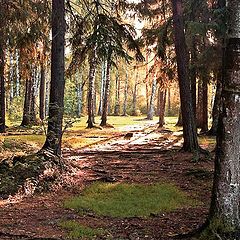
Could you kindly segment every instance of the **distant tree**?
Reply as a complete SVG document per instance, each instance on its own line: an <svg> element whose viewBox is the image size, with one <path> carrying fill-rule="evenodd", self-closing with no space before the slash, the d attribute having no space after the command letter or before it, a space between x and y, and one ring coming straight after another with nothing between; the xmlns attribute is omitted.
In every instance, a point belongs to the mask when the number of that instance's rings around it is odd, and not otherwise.
<svg viewBox="0 0 240 240"><path fill-rule="evenodd" d="M64 51L65 47L65 5L64 0L52 0L52 37L51 60L51 85L50 89L49 112L47 135L45 143L42 148L53 152L54 154L59 155L61 154L62 128L63 117L64 105L64 95L65 79L64 75L65 67Z"/></svg>
<svg viewBox="0 0 240 240"><path fill-rule="evenodd" d="M173 18L174 37L176 54L179 83L180 92L181 108L183 123L183 139L184 137L183 149L186 151L194 152L199 150L199 146L198 144L196 128L193 109L191 92L190 81L188 74L188 56L186 43L184 30L183 11L182 4L182 0L172 0Z"/></svg>

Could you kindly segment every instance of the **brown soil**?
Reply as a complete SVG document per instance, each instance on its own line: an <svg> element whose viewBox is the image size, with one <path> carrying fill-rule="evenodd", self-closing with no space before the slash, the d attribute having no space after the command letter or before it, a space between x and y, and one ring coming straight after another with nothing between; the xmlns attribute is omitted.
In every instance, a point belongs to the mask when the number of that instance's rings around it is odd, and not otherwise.
<svg viewBox="0 0 240 240"><path fill-rule="evenodd" d="M179 135L168 131L154 131L149 128L147 132L142 131L134 132L128 136L115 137L103 143L74 151L68 149L64 150L64 157L70 160L76 165L78 170L74 176L74 183L70 187L59 190L53 193L46 193L22 199L20 202L13 198L8 201L0 201L0 239L66 239L67 232L62 229L58 226L59 221L64 220L75 220L82 224L96 228L100 227L106 229L106 235L98 239L129 239L131 240L144 239L167 240L174 239L174 235L186 233L197 228L205 221L208 211L210 200L213 170L213 159L203 159L198 162L194 162L194 157L190 154L179 152L179 147L181 144L181 139ZM175 184L189 195L195 198L201 203L196 207L185 207L169 213L162 213L158 215L153 215L149 218L125 218L125 219L106 217L100 217L90 213L80 217L76 212L62 208L63 200L77 194L88 184L96 180L105 181L112 181L141 183L164 182L170 182Z"/></svg>

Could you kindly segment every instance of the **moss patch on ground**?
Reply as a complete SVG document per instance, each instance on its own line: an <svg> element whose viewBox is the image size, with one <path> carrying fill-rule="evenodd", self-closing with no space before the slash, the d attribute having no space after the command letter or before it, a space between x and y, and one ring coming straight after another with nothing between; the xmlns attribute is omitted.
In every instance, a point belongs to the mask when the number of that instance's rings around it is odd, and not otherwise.
<svg viewBox="0 0 240 240"><path fill-rule="evenodd" d="M69 199L64 202L64 206L67 208L74 209L81 213L91 211L100 216L123 217L148 217L154 214L171 211L182 207L196 204L196 202L188 197L185 193L181 191L175 186L171 184L162 184L158 183L149 185L139 184L115 183L116 184L104 183L94 183L83 191L82 195Z"/></svg>
<svg viewBox="0 0 240 240"><path fill-rule="evenodd" d="M81 225L75 221L70 220L68 221L64 221L60 222L59 226L69 231L68 237L71 239L94 239L98 236L102 235L104 232L104 230L100 229L96 229Z"/></svg>

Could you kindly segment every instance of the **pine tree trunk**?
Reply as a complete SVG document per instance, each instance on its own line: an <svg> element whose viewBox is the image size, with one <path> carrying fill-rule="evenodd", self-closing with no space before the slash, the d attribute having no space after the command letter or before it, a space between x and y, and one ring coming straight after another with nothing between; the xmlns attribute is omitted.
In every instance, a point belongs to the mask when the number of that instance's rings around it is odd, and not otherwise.
<svg viewBox="0 0 240 240"><path fill-rule="evenodd" d="M217 132L219 116L219 114L221 106L221 102L222 84L222 70L219 70L217 74L217 82L216 91L215 95L213 108L212 111L212 124L211 128L208 132L209 136L210 135L216 136Z"/></svg>
<svg viewBox="0 0 240 240"><path fill-rule="evenodd" d="M116 87L115 92L116 90L115 97L115 101L114 114L115 116L119 116L120 114L120 79L118 71L118 69L115 71L117 71L116 76Z"/></svg>
<svg viewBox="0 0 240 240"><path fill-rule="evenodd" d="M167 107L167 114L169 118L171 115L171 90L170 86L167 90L167 97L168 95L167 100L168 98L167 104L168 102Z"/></svg>
<svg viewBox="0 0 240 240"><path fill-rule="evenodd" d="M3 47L0 42L0 133L4 133L6 128L5 123L5 87L4 70L5 65L4 56L4 52Z"/></svg>
<svg viewBox="0 0 240 240"><path fill-rule="evenodd" d="M44 63L42 61L41 65L41 69L40 72L41 70L40 82L40 86L39 103L39 116L42 121L45 119L45 92L46 76L45 72L46 72Z"/></svg>
<svg viewBox="0 0 240 240"><path fill-rule="evenodd" d="M77 99L77 115L80 119L82 113L82 109L83 93L84 84L83 79L83 71L81 67L80 70L77 72L76 77L76 83Z"/></svg>
<svg viewBox="0 0 240 240"><path fill-rule="evenodd" d="M128 80L129 82L128 77L128 68L126 65L126 73L125 77L126 76L125 80L124 95L123 111L123 116L127 116L127 106L128 90Z"/></svg>
<svg viewBox="0 0 240 240"><path fill-rule="evenodd" d="M89 71L89 80L88 97L88 118L87 123L88 123L87 127L89 128L93 128L94 126L94 91L95 83L96 65L96 49L94 49L91 57L89 63L90 68Z"/></svg>
<svg viewBox="0 0 240 240"><path fill-rule="evenodd" d="M137 94L138 78L138 72L137 70L136 75L134 86L133 93L133 97L132 104L133 102L132 114L133 116L137 116Z"/></svg>
<svg viewBox="0 0 240 240"><path fill-rule="evenodd" d="M107 121L108 107L109 101L110 85L110 77L111 61L111 54L110 52L107 60L106 75L106 80L104 93L103 106L101 120L100 126L105 126L107 125Z"/></svg>
<svg viewBox="0 0 240 240"><path fill-rule="evenodd" d="M19 66L19 51L17 48L15 52L16 66L16 96L19 97L20 95L20 81Z"/></svg>
<svg viewBox="0 0 240 240"><path fill-rule="evenodd" d="M25 88L24 106L23 109L23 116L21 124L21 126L29 126L31 124L30 111L31 103L32 87L32 81L28 79L26 79Z"/></svg>
<svg viewBox="0 0 240 240"><path fill-rule="evenodd" d="M239 0L233 0L228 2L227 8L229 19L229 24L227 44L224 60L223 88L222 95L223 103L222 110L220 114L218 131L217 136L217 148L215 162L215 168L213 189L212 200L209 219L211 224L217 222L221 226L216 226L217 229L214 229L217 233L220 239L234 240L239 239L240 219L240 166L239 155L240 157L240 77L240 23L240 4Z"/></svg>
<svg viewBox="0 0 240 240"><path fill-rule="evenodd" d="M152 89L150 101L149 108L147 116L148 121L149 120L153 120L154 112L156 111L154 111L155 95L156 97L157 84L156 77L154 76L152 84Z"/></svg>
<svg viewBox="0 0 240 240"><path fill-rule="evenodd" d="M203 93L203 99L202 97L203 101L202 106L203 106L202 113L203 124L201 128L201 132L207 132L208 130L208 85L206 76L204 74L203 82L203 86L202 91L203 89L202 95Z"/></svg>
<svg viewBox="0 0 240 240"><path fill-rule="evenodd" d="M50 91L49 110L49 114L47 136L46 141L43 148L51 151L57 155L61 155L62 130L62 126L64 107L64 94L65 80L64 76L65 66L64 52L65 46L65 7L64 0L52 0L52 37L51 60L51 82Z"/></svg>
<svg viewBox="0 0 240 240"><path fill-rule="evenodd" d="M12 50L10 50L9 55L9 75L10 91L9 97L10 103L11 106L12 104L12 103L14 96L14 70L13 55Z"/></svg>
<svg viewBox="0 0 240 240"><path fill-rule="evenodd" d="M160 128L164 126L165 122L164 119L165 113L166 97L167 90L162 90L160 87L159 90L159 105L160 109L159 114L159 123L158 123Z"/></svg>
<svg viewBox="0 0 240 240"><path fill-rule="evenodd" d="M102 114L103 101L104 97L104 92L106 80L106 62L105 59L102 63L101 69L102 68L101 78L101 82L100 97L99 105L98 114L100 117Z"/></svg>
<svg viewBox="0 0 240 240"><path fill-rule="evenodd" d="M184 32L183 12L182 5L182 0L172 0L173 12L173 22L175 42L175 48L176 54L178 75L180 91L181 107L183 122L183 135L184 141L183 146L183 150L187 151L194 152L199 150L199 146L198 144L196 128L192 103L192 98L190 84L190 80L188 76L187 68L188 64L187 57L187 50Z"/></svg>

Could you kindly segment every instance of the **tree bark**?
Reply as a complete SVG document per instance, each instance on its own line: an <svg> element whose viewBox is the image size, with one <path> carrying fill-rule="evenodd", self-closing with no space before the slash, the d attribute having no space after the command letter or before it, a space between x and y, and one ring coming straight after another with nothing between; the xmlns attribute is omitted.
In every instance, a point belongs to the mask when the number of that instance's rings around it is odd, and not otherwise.
<svg viewBox="0 0 240 240"><path fill-rule="evenodd" d="M106 78L104 94L103 105L102 113L100 126L106 126L107 124L107 119L108 109L109 101L110 85L110 78L111 62L111 54L109 51L109 55L107 61L106 74Z"/></svg>
<svg viewBox="0 0 240 240"><path fill-rule="evenodd" d="M127 116L127 106L128 90L128 80L129 82L128 75L128 67L126 66L125 84L124 91L124 96L123 111L123 116Z"/></svg>
<svg viewBox="0 0 240 240"><path fill-rule="evenodd" d="M65 7L64 0L52 0L52 37L51 60L51 83L50 90L49 111L48 128L47 133L47 137L43 148L51 151L57 155L61 155L62 128L63 117L64 107L64 94L65 80L64 76L65 66L64 52L65 46Z"/></svg>
<svg viewBox="0 0 240 240"><path fill-rule="evenodd" d="M119 116L120 114L120 86L121 88L120 83L120 78L119 73L117 68L116 72L117 70L116 75L116 87L115 92L116 90L115 97L115 101L114 114L115 116Z"/></svg>
<svg viewBox="0 0 240 240"><path fill-rule="evenodd" d="M102 68L101 78L101 82L100 97L99 105L98 114L100 117L102 114L103 101L104 97L104 92L106 80L106 62L105 59L102 63L101 69Z"/></svg>
<svg viewBox="0 0 240 240"><path fill-rule="evenodd" d="M165 113L166 97L167 90L163 90L159 87L159 111L160 109L159 114L159 123L158 123L160 128L164 126L165 122L164 119Z"/></svg>
<svg viewBox="0 0 240 240"><path fill-rule="evenodd" d="M139 75L138 74L138 70L136 70L137 72L136 71L136 76L134 85L133 94L133 98L132 102L133 104L132 110L132 114L133 116L137 116L137 93L138 79Z"/></svg>
<svg viewBox="0 0 240 240"><path fill-rule="evenodd" d="M221 106L221 102L222 84L222 70L219 70L217 74L217 82L216 91L215 95L213 108L212 111L212 125L208 133L210 135L216 136L217 132L219 116Z"/></svg>
<svg viewBox="0 0 240 240"><path fill-rule="evenodd" d="M240 166L239 155L240 157L240 77L239 79L240 71L240 4L239 0L228 1L227 9L229 14L228 37L224 60L223 87L222 95L223 103L222 110L220 114L218 131L217 136L217 148L215 162L215 168L213 190L209 219L210 221L210 225L217 222L221 224L217 229L214 229L220 237L222 239L234 240L239 239L240 219Z"/></svg>
<svg viewBox="0 0 240 240"><path fill-rule="evenodd" d="M42 121L45 119L45 94L46 76L45 72L46 72L44 63L42 61L41 65L41 69L40 72L41 70L40 82L40 86L39 103L39 116Z"/></svg>
<svg viewBox="0 0 240 240"><path fill-rule="evenodd" d="M190 81L187 70L188 63L187 54L186 39L185 41L184 27L183 16L182 1L180 0L172 0L173 12L173 22L176 57L180 91L181 107L183 122L183 135L184 141L183 146L183 150L191 152L199 151L199 146L198 144L196 128L193 110L190 83Z"/></svg>
<svg viewBox="0 0 240 240"><path fill-rule="evenodd" d="M156 97L157 83L155 75L153 78L152 84L152 88L150 100L148 112L147 117L148 120L153 120L154 112L156 111L154 111L155 95Z"/></svg>
<svg viewBox="0 0 240 240"><path fill-rule="evenodd" d="M6 128L5 123L5 87L4 70L5 64L4 57L4 53L3 46L0 42L0 133L4 133Z"/></svg>
<svg viewBox="0 0 240 240"><path fill-rule="evenodd" d="M93 128L94 126L94 94L95 82L96 66L97 62L96 61L96 47L94 47L92 54L90 57L89 64L90 68L89 69L89 79L88 96L88 117L87 124L88 122L87 128Z"/></svg>
<svg viewBox="0 0 240 240"><path fill-rule="evenodd" d="M21 124L21 126L23 126L25 127L30 125L31 123L30 111L31 105L32 86L32 80L28 79L26 79L25 86L25 92L24 103L23 112L23 116Z"/></svg>

